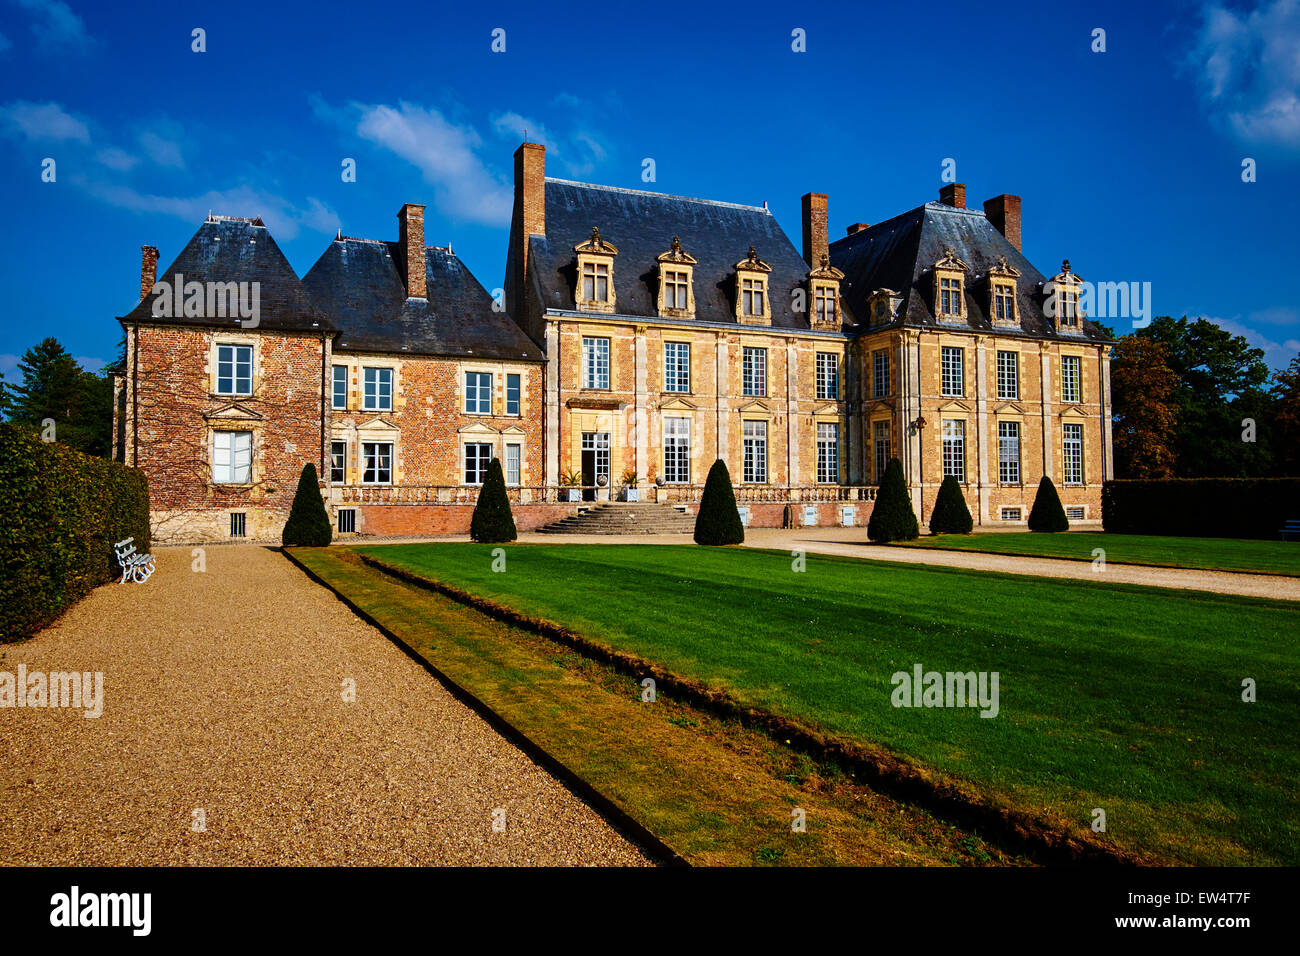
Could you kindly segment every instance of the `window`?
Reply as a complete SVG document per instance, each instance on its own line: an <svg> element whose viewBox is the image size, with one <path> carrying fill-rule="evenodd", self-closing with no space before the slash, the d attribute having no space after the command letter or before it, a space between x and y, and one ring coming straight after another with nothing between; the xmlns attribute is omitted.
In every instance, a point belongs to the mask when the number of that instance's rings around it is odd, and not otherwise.
<svg viewBox="0 0 1300 956"><path fill-rule="evenodd" d="M1018 353L1014 351L997 351L997 395L999 399L1009 399L1013 400L1019 398L1018 385Z"/></svg>
<svg viewBox="0 0 1300 956"><path fill-rule="evenodd" d="M994 283L994 312L996 320L1013 321L1015 317L1014 306L1014 286L1000 283Z"/></svg>
<svg viewBox="0 0 1300 956"><path fill-rule="evenodd" d="M212 479L215 483L245 484L251 482L252 433L247 431L218 431L213 433Z"/></svg>
<svg viewBox="0 0 1300 956"><path fill-rule="evenodd" d="M960 316L962 313L961 309L962 283L960 278L940 278L940 316Z"/></svg>
<svg viewBox="0 0 1300 956"><path fill-rule="evenodd" d="M689 284L688 273L674 270L665 270L663 278L664 309L684 310L688 309L688 288Z"/></svg>
<svg viewBox="0 0 1300 956"><path fill-rule="evenodd" d="M964 420L942 420L942 447L943 473L945 477L954 476L961 482L965 483L965 467Z"/></svg>
<svg viewBox="0 0 1300 956"><path fill-rule="evenodd" d="M331 441L330 482L334 484L346 484L346 461L347 441Z"/></svg>
<svg viewBox="0 0 1300 956"><path fill-rule="evenodd" d="M517 373L508 373L506 377L506 415L511 416L518 416L521 412L521 375Z"/></svg>
<svg viewBox="0 0 1300 956"><path fill-rule="evenodd" d="M246 537L246 513L242 512L232 512L230 515L230 537Z"/></svg>
<svg viewBox="0 0 1300 956"><path fill-rule="evenodd" d="M1017 521L1021 520L1022 512L1022 508L1008 508L1001 508L1001 520L1006 521Z"/></svg>
<svg viewBox="0 0 1300 956"><path fill-rule="evenodd" d="M873 424L874 453L875 463L875 477L878 485L883 479L885 471L892 456L891 451L890 425L889 421L878 421Z"/></svg>
<svg viewBox="0 0 1300 956"><path fill-rule="evenodd" d="M374 368L368 367L363 370L364 380L364 397L363 408L368 411L392 411L392 392L393 370L389 368Z"/></svg>
<svg viewBox="0 0 1300 956"><path fill-rule="evenodd" d="M747 316L763 316L765 312L764 304L765 288L765 279L755 278L744 278L742 282L742 313Z"/></svg>
<svg viewBox="0 0 1300 956"><path fill-rule="evenodd" d="M602 303L608 301L609 273L610 266L605 263L586 262L583 266L583 296L586 301L598 302Z"/></svg>
<svg viewBox="0 0 1300 956"><path fill-rule="evenodd" d="M356 509L350 508L340 508L337 513L337 529L339 533L354 533L356 529Z"/></svg>
<svg viewBox="0 0 1300 956"><path fill-rule="evenodd" d="M347 377L348 369L346 365L333 365L332 370L332 409L347 409Z"/></svg>
<svg viewBox="0 0 1300 956"><path fill-rule="evenodd" d="M742 480L747 483L765 483L767 479L767 423L763 421L744 421L743 426L743 461Z"/></svg>
<svg viewBox="0 0 1300 956"><path fill-rule="evenodd" d="M362 480L363 484L392 484L393 443L389 442L362 442L362 451L364 466Z"/></svg>
<svg viewBox="0 0 1300 956"><path fill-rule="evenodd" d="M998 422L999 453L999 482L1005 484L1020 484L1020 424L1016 422Z"/></svg>
<svg viewBox="0 0 1300 956"><path fill-rule="evenodd" d="M816 395L819 400L838 400L838 356L833 353L816 353Z"/></svg>
<svg viewBox="0 0 1300 956"><path fill-rule="evenodd" d="M481 485L485 479L488 467L492 458L492 443L465 443L465 485Z"/></svg>
<svg viewBox="0 0 1300 956"><path fill-rule="evenodd" d="M508 485L517 486L521 481L521 445L517 443L507 443L505 447L505 480Z"/></svg>
<svg viewBox="0 0 1300 956"><path fill-rule="evenodd" d="M742 351L742 393L747 396L766 396L767 349L746 347Z"/></svg>
<svg viewBox="0 0 1300 956"><path fill-rule="evenodd" d="M677 483L688 484L690 480L690 419L667 416L664 420L664 482L669 483Z"/></svg>
<svg viewBox="0 0 1300 956"><path fill-rule="evenodd" d="M839 479L838 458L838 425L834 423L818 423L816 427L817 455L817 482L822 483L837 483Z"/></svg>
<svg viewBox="0 0 1300 956"><path fill-rule="evenodd" d="M1077 403L1081 401L1080 377L1081 373L1081 360L1079 356L1063 356L1061 360L1061 400L1065 403Z"/></svg>
<svg viewBox="0 0 1300 956"><path fill-rule="evenodd" d="M609 353L610 343L608 338L590 338L584 337L582 341L583 359L583 388L592 389L609 389Z"/></svg>
<svg viewBox="0 0 1300 956"><path fill-rule="evenodd" d="M466 372L466 414L473 414L490 415L492 411L492 374L483 372Z"/></svg>
<svg viewBox="0 0 1300 956"><path fill-rule="evenodd" d="M217 393L222 395L241 396L250 396L252 392L252 345L219 345L217 360Z"/></svg>
<svg viewBox="0 0 1300 956"><path fill-rule="evenodd" d="M942 394L948 396L964 396L964 349L957 347L950 347L944 346L941 352L941 362Z"/></svg>
<svg viewBox="0 0 1300 956"><path fill-rule="evenodd" d="M837 295L835 287L817 284L814 288L815 306L815 315L818 322L834 324L836 320L836 303Z"/></svg>
<svg viewBox="0 0 1300 956"><path fill-rule="evenodd" d="M670 343L665 343L665 391L672 392L688 393L690 389L690 346L686 343Z"/></svg>
<svg viewBox="0 0 1300 956"><path fill-rule="evenodd" d="M599 484L601 476L608 479L610 475L611 458L610 453L610 436L608 432L582 432L581 449L583 453L583 480L586 485L589 477L591 484ZM588 472L587 465L587 452L591 453L591 462L594 468L594 472Z"/></svg>
<svg viewBox="0 0 1300 956"><path fill-rule="evenodd" d="M873 398L887 397L890 393L890 366L888 350L880 349L872 352L873 364Z"/></svg>
<svg viewBox="0 0 1300 956"><path fill-rule="evenodd" d="M1084 479L1083 468L1083 425L1076 423L1066 423L1064 427L1063 479L1065 484L1083 484Z"/></svg>
<svg viewBox="0 0 1300 956"><path fill-rule="evenodd" d="M1062 327L1078 327L1078 296L1077 288L1072 285L1059 285L1057 293L1057 316Z"/></svg>

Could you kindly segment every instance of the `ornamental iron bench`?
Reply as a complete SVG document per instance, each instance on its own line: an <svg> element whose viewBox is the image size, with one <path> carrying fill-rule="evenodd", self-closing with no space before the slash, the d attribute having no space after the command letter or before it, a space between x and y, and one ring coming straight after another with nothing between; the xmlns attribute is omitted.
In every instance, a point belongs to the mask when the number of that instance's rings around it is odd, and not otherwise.
<svg viewBox="0 0 1300 956"><path fill-rule="evenodd" d="M122 577L119 583L126 583L128 578L138 583L143 583L151 576L155 569L153 555L140 553L135 549L133 536L114 544L117 560L123 571Z"/></svg>
<svg viewBox="0 0 1300 956"><path fill-rule="evenodd" d="M1283 541L1289 540L1293 536L1300 536L1300 519L1286 520L1279 532Z"/></svg>

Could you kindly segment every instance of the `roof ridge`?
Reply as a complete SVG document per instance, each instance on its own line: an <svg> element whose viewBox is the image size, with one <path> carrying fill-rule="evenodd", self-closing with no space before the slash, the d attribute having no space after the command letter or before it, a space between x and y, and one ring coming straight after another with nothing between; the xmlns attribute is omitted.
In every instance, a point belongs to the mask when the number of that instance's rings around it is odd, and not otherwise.
<svg viewBox="0 0 1300 956"><path fill-rule="evenodd" d="M771 215L771 211L766 205L758 206L663 193L575 181L546 176L545 182L627 194L648 196L729 208L763 212L764 214Z"/></svg>

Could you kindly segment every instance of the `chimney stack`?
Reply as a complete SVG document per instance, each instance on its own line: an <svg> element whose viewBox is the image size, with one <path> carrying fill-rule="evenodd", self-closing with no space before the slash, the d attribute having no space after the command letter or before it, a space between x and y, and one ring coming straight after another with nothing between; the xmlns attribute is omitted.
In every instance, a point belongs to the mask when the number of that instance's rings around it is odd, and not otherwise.
<svg viewBox="0 0 1300 956"><path fill-rule="evenodd" d="M849 226L846 231L846 235L850 236L867 229L871 227L869 223L858 222Z"/></svg>
<svg viewBox="0 0 1300 956"><path fill-rule="evenodd" d="M145 244L142 248L142 261L140 283L140 295L141 301L150 294L156 282L157 265L159 253L156 247Z"/></svg>
<svg viewBox="0 0 1300 956"><path fill-rule="evenodd" d="M1021 197L1003 193L984 202L984 210L987 218L1019 252L1022 248L1021 227Z"/></svg>
<svg viewBox="0 0 1300 956"><path fill-rule="evenodd" d="M424 204L406 204L398 211L399 227L399 242L401 254L398 265L406 284L408 298L428 298L424 231Z"/></svg>
<svg viewBox="0 0 1300 956"><path fill-rule="evenodd" d="M515 198L514 217L520 233L516 238L520 245L517 251L521 258L521 265L526 275L529 235L545 235L545 145L523 142L515 153Z"/></svg>
<svg viewBox="0 0 1300 956"><path fill-rule="evenodd" d="M941 187L940 194L940 202L953 208L966 209L965 192L966 188L965 184L957 183L950 183Z"/></svg>
<svg viewBox="0 0 1300 956"><path fill-rule="evenodd" d="M803 256L811 270L820 268L823 256L828 255L828 195L809 192L802 197L802 232Z"/></svg>

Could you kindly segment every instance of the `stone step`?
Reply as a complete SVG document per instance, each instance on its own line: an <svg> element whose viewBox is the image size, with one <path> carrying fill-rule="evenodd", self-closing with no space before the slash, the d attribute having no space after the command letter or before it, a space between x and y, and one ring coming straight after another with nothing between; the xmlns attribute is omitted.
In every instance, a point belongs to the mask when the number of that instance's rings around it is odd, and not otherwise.
<svg viewBox="0 0 1300 956"><path fill-rule="evenodd" d="M671 506L655 503L603 503L588 506L575 515L571 515L537 530L542 534L671 534L690 533L694 528L694 517Z"/></svg>

